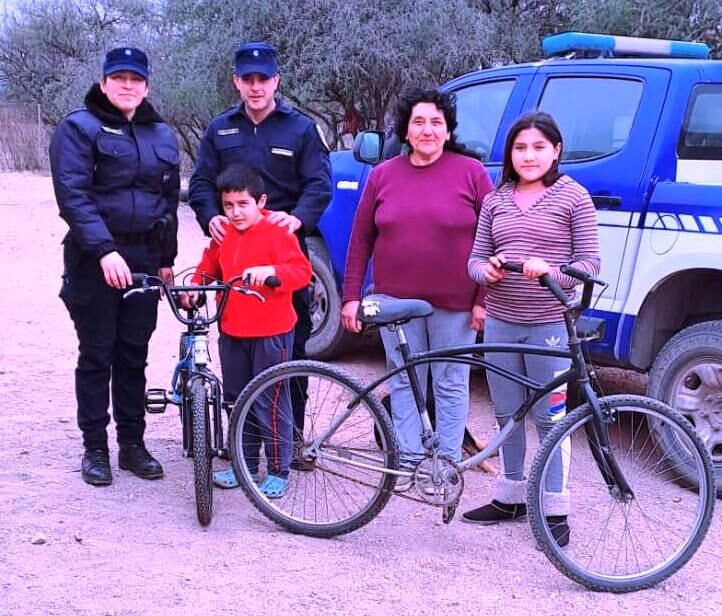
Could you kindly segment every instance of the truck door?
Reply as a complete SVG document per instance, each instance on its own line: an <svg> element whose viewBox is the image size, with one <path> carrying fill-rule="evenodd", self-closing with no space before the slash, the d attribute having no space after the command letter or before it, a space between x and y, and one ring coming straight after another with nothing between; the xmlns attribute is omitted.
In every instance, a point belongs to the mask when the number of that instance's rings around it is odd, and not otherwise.
<svg viewBox="0 0 722 616"><path fill-rule="evenodd" d="M666 69L612 61L608 63L569 60L549 63L538 70L525 105L525 112L537 108L552 114L560 127L564 144L561 168L588 189L596 206L600 229L601 277L610 284L598 297L593 312L607 320L606 337L594 347L595 355L614 357L615 346L622 323L621 314L634 267L634 259L625 259L625 251L636 254L637 230L652 172L648 167L648 154L656 132L671 76Z"/></svg>

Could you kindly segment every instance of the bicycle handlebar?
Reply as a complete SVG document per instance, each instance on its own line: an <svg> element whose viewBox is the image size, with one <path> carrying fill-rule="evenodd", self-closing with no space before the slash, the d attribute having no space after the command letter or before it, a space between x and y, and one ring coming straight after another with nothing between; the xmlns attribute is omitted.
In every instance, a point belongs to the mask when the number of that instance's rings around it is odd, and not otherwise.
<svg viewBox="0 0 722 616"><path fill-rule="evenodd" d="M186 325L200 322L204 325L209 325L215 322L220 318L230 294L225 291L233 291L256 297L260 302L266 302L265 297L258 292L249 288L250 281L248 277L244 280L241 275L233 277L227 282L215 282L205 285L169 285L160 277L143 273L132 273L133 284L137 287L126 292L122 297L126 298L136 293L143 293L147 291L163 291L168 299L170 308L177 320ZM177 301L179 294L185 292L208 292L223 293L215 314L207 318L200 318L196 316L191 316L202 304L195 305L191 310L187 310L189 317L183 317L180 312L180 308ZM277 288L281 286L281 280L275 276L268 276L264 282L264 286L271 288ZM240 287L235 284L240 281L244 282Z"/></svg>
<svg viewBox="0 0 722 616"><path fill-rule="evenodd" d="M605 282L592 276L584 271L569 265L560 265L560 271L564 274L575 278L584 284L584 289L581 302L576 306L558 283L548 274L544 274L538 279L541 286L548 288L558 301L568 309L577 307L583 310L589 307L591 300L592 289L595 284L605 286ZM503 262L502 269L512 272L519 273L523 273L523 264L516 262Z"/></svg>

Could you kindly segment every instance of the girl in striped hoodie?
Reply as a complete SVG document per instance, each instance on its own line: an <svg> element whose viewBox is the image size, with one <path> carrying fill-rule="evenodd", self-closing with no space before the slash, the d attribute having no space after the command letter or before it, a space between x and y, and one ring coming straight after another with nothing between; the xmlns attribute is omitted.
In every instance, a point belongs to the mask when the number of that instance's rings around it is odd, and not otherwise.
<svg viewBox="0 0 722 616"><path fill-rule="evenodd" d="M559 272L559 265L570 264L593 275L598 273L600 265L596 216L594 206L587 191L571 178L558 170L563 147L560 131L551 116L542 112L532 112L521 117L512 127L506 141L502 175L499 187L484 198L468 267L471 278L486 288L487 317L484 338L487 343L521 343L560 346L567 345L567 334L563 319L563 306L536 280L544 274L548 274L571 294L577 280ZM522 426L512 433L500 450L502 476L497 481L492 502L462 515L463 521L480 524L494 524L526 516L524 464L526 445L525 431ZM546 514L555 537L562 547L569 542L569 495L565 485L568 469L560 457L547 483ZM569 359L493 352L487 358L495 365L541 382L550 381L554 374L569 367ZM523 386L488 371L487 377L498 424L503 427L523 402L527 392ZM565 392L554 392L535 405L532 412L540 439L544 438L553 425L553 421L563 416ZM506 261L523 263L523 274L510 273L500 267Z"/></svg>

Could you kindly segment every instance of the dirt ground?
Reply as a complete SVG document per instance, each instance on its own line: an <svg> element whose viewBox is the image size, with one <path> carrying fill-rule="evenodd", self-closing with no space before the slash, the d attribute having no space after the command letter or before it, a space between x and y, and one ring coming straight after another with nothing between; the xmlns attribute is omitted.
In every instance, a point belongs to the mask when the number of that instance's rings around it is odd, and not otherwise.
<svg viewBox="0 0 722 616"><path fill-rule="evenodd" d="M370 525L339 539L320 540L291 535L272 525L247 503L240 491L215 492L215 514L210 528L202 529L196 520L191 463L181 455L180 427L176 411L149 417L146 443L163 463L167 477L157 482L142 481L117 468L115 446L110 447L115 482L103 490L86 485L80 478L81 439L74 418L73 371L77 346L70 321L58 297L61 269L60 242L66 227L57 214L49 178L35 175L0 173L0 253L3 274L0 278L0 403L2 446L0 450L0 615L130 615L238 613L249 614L580 614L586 612L639 615L652 613L717 614L722 607L722 507L718 507L713 525L702 549L681 572L656 589L623 596L590 593L559 574L535 547L527 524L479 528L456 522L444 527L439 510L395 498ZM169 383L180 327L162 304L158 329L152 340L148 385L164 387ZM203 241L188 207L181 208L181 266L193 264L199 256ZM481 435L491 435L492 423L484 382L475 377L473 419ZM487 500L492 479L481 473L470 473L460 511ZM371 352L340 363L362 378L382 369L381 355ZM618 372L606 376L618 390L640 388L639 380Z"/></svg>

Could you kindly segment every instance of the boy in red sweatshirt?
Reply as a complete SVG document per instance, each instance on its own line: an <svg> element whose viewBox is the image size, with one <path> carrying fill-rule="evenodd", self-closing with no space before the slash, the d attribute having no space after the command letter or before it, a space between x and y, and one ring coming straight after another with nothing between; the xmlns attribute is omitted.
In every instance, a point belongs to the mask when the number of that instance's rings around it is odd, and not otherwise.
<svg viewBox="0 0 722 616"><path fill-rule="evenodd" d="M238 274L249 279L253 289L265 297L265 304L254 297L235 292L230 294L219 324L219 351L226 401L234 401L248 382L263 370L288 360L293 346L293 331L297 318L292 303L292 292L311 284L311 265L301 250L296 236L285 228L269 222L264 209L267 199L261 177L251 168L234 166L221 173L217 179L217 186L223 211L228 220L227 233L220 244L213 240L205 251L193 279L194 284L213 279L227 281ZM267 475L259 487L268 498L281 498L288 489L288 478L293 449L293 424L288 383L279 384L280 392L267 400L259 399L254 406L255 418L247 420L242 438L245 459L251 473L257 477L261 444L264 448L267 462ZM214 483L225 488L237 487L238 483L232 468L214 473ZM265 287L264 283L269 276L276 276L282 282L278 288Z"/></svg>

